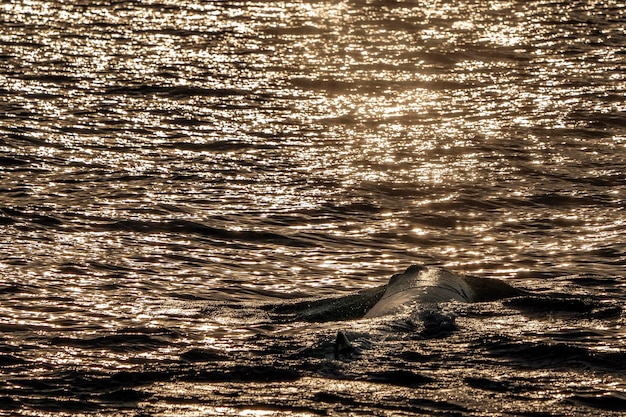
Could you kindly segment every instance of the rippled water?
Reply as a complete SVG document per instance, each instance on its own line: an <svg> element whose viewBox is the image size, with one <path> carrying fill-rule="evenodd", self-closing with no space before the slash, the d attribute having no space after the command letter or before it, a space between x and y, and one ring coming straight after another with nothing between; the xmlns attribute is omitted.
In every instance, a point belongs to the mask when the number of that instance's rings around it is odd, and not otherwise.
<svg viewBox="0 0 626 417"><path fill-rule="evenodd" d="M626 294L626 97L626 3L619 1L245 1L60 2L35 0L0 3L0 410L13 415L144 413L158 415L460 414L611 415L626 407L623 299ZM402 317L383 322L282 323L256 307L301 296L324 297L379 285L411 263L433 264L480 276L501 278L540 294L558 294L567 301L553 302L540 297L508 302L444 305L442 314L455 320L455 331L424 338ZM349 330L362 349L360 357L335 361L329 347L337 330Z"/></svg>

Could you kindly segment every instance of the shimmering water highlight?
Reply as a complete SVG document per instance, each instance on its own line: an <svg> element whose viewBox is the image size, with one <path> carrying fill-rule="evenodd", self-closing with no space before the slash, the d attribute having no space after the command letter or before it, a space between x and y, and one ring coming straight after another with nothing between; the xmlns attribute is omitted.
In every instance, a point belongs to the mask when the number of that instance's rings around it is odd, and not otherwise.
<svg viewBox="0 0 626 417"><path fill-rule="evenodd" d="M623 358L626 162L624 1L373 1L209 1L71 2L34 0L0 3L0 380L0 408L14 415L115 414L138 411L156 415L462 414L617 415L624 406ZM458 331L425 340L415 338L422 324L395 317L388 323L283 323L268 318L258 306L304 296L321 298L375 287L413 263L433 264L484 277L500 278L538 294L586 299L552 304L536 297L509 304L444 305L440 314L453 320ZM343 362L326 357L337 330L347 331L361 343L363 356Z"/></svg>

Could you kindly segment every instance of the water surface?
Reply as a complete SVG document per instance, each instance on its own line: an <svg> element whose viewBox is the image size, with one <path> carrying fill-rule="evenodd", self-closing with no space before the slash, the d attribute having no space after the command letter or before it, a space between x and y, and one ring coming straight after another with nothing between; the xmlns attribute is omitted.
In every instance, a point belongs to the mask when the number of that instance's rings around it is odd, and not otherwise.
<svg viewBox="0 0 626 417"><path fill-rule="evenodd" d="M625 293L626 101L625 3L618 1L260 1L62 2L36 0L0 3L0 372L0 407L15 415L134 414L172 415L459 414L612 415L625 407L623 301ZM501 278L534 292L586 297L579 303L528 302L441 306L457 330L418 338L421 316L391 318L383 323L280 324L255 307L301 296L326 297L375 286L414 263L432 264L479 276ZM362 356L335 362L330 346L337 330L347 330L362 346Z"/></svg>

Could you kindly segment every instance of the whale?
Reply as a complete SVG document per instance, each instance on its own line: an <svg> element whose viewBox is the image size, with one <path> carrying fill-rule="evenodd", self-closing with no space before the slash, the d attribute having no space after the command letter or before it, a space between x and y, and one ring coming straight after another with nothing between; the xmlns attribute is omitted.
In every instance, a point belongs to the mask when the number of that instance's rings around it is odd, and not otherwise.
<svg viewBox="0 0 626 417"><path fill-rule="evenodd" d="M259 306L275 323L289 323L300 322L319 323L355 320L364 320L367 327L367 321L390 317L391 321L374 322L374 327L369 327L376 332L377 325L396 333L410 332L416 338L427 339L444 337L457 330L454 314L450 314L441 309L443 303L469 303L488 302L531 295L529 292L514 287L503 280L491 278L484 278L461 274L436 266L411 265L404 272L392 275L387 283L341 296L321 298L301 299L274 304L268 304ZM334 340L332 357L335 359L350 358L361 355L361 346L355 345L354 340L362 339L363 335L350 338L345 331L339 329ZM370 336L365 336L365 345L370 344L367 340Z"/></svg>
<svg viewBox="0 0 626 417"><path fill-rule="evenodd" d="M372 318L394 314L417 306L456 301L468 303L493 301L523 295L523 291L515 288L502 280L487 278L481 278L465 275L460 275L443 268L418 265L412 265L402 273L393 275L386 286L385 291L375 305L364 314L363 318Z"/></svg>
<svg viewBox="0 0 626 417"><path fill-rule="evenodd" d="M447 269L436 266L411 265L404 272L393 275L386 284L371 288L367 288L344 296L316 299L307 299L275 305L269 305L262 307L278 322L291 322L295 321L316 322L342 321L360 319L370 319L397 314L403 311L446 302L460 302L465 303L488 302L525 295L529 294L499 279L475 277L470 275L458 274Z"/></svg>

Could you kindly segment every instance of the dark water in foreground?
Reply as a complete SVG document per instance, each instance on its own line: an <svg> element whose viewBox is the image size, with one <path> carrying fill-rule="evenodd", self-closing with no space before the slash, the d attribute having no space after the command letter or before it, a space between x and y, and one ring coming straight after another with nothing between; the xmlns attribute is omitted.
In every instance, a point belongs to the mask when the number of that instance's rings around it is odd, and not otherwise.
<svg viewBox="0 0 626 417"><path fill-rule="evenodd" d="M61 2L33 0L0 3L0 415L290 415L618 415L626 408L624 300L626 295L626 97L626 3L619 1L300 1L284 3L264 1ZM308 323L269 314L263 306L302 296L328 297L379 285L414 262L432 264L484 277L503 278L538 295L478 304L442 304L439 309L372 320ZM340 329L356 342L361 354L334 360L331 344Z"/></svg>

